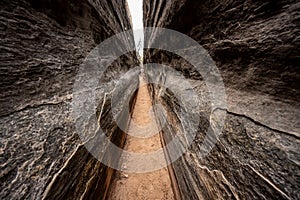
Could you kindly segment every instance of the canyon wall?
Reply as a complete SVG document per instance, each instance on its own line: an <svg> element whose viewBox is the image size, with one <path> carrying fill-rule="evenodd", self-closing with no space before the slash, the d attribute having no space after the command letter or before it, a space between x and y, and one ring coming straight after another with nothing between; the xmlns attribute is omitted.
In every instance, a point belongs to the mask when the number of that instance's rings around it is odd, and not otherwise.
<svg viewBox="0 0 300 200"><path fill-rule="evenodd" d="M163 135L166 143L170 143L177 135L182 143L186 141L184 136L194 131L191 127L197 126L188 115L189 110L193 109L189 101L179 101L174 91L164 87L166 83L176 83L177 90L186 91L191 88L183 84L185 79L189 81L194 92L198 95L199 107L191 112L197 112L200 124L194 141L183 156L173 163L173 167L182 199L300 199L299 192L300 185L299 178L300 170L299 166L300 128L299 82L300 78L299 61L299 18L300 4L296 1L257 1L253 0L241 1L228 0L224 1L211 0L207 1L179 0L144 0L144 27L158 27L172 29L189 36L201 45L211 57L215 63L223 80L227 97L226 106L212 110L210 94L203 76L190 64L195 60L186 60L171 52L154 49L144 51L144 63L160 63L171 67L182 75L175 75L167 71L149 67L145 69L148 79L159 84L153 84L150 88L154 102L163 105L168 115L166 124L163 128ZM213 142L209 154L203 157L201 146L206 136L206 132L213 123L212 114L217 110L225 112L226 118L221 135L210 133L209 137L218 139L214 146ZM152 32L146 35L145 48L150 47L149 41L161 40L159 33ZM177 42L171 38L163 40L172 44ZM193 51L193 45L191 49L178 49L178 51ZM157 116L159 122L163 125L163 117ZM199 57L199 62L203 62L203 57ZM174 152L168 152L169 156Z"/></svg>
<svg viewBox="0 0 300 200"><path fill-rule="evenodd" d="M192 38L204 48L199 53L194 46L176 51L202 56L187 60L171 52L154 49L145 51L144 62L165 64L171 68L145 66L146 78L153 83L149 87L154 104L161 104L166 112L166 116L161 115L159 107L155 107L157 122L161 125L164 142L169 145L176 137L179 142L171 145L166 154L173 157L190 138L188 133L197 132L187 151L170 166L174 173L174 182L182 199L299 199L300 178L299 155L300 140L299 69L299 16L300 4L294 0L270 1L261 2L254 0L197 1L191 0L144 0L144 26L149 27L160 27L176 30ZM124 145L126 137L118 125L125 129L129 118L123 108L131 108L135 99L135 88L138 84L138 70L129 71L139 63L133 50L115 60L112 57L124 50L134 48L133 35L129 32L121 37L109 48L92 50L99 44L117 33L131 29L130 21L125 0L74 0L2 0L0 12L1 21L0 108L0 199L105 199L115 170L102 164L94 156L101 155L109 162L117 161L118 154L112 152L109 145L99 139L106 136L120 148ZM227 99L222 106L212 104L211 93L207 86L214 86L213 80L223 81ZM200 65L207 66L207 53L211 56L222 78L213 73L210 82L191 65L198 61ZM145 48L156 41L171 46L177 43L167 36L162 42L159 32L145 33ZM215 118L225 113L226 117L221 134L213 131L219 126ZM92 73L98 68L94 66L94 60L101 70L101 64L112 62L102 74ZM96 115L90 116L80 112L88 108ZM93 130L98 123L106 134ZM178 98L177 90L182 91L183 99ZM93 155L87 151L86 146L91 148ZM203 147L204 140L208 142L208 146ZM191 90L199 97L193 97ZM99 77L94 85L94 77ZM165 88L166 83L173 87ZM95 92L90 96L91 88ZM205 151L210 153L203 157Z"/></svg>
<svg viewBox="0 0 300 200"><path fill-rule="evenodd" d="M79 137L76 129L72 112L73 85L80 65L91 50L103 41L115 34L131 28L125 0L110 1L94 0L89 1L49 0L20 0L14 1L4 0L0 2L1 30L1 39L0 46L1 50L0 79L1 94L0 99L0 131L1 135L0 148L0 199L78 199L82 198L101 199L105 197L113 170L103 165L88 152ZM112 63L100 81L101 87L96 90L98 95L96 113L102 127L115 144L122 146L125 140L124 135L117 127L111 115L110 92L115 89L116 82L114 80L122 75L138 62L134 53L130 52ZM133 43L133 35L128 33L128 37L119 40L119 45L126 47ZM126 104L131 99L124 97L122 104Z"/></svg>

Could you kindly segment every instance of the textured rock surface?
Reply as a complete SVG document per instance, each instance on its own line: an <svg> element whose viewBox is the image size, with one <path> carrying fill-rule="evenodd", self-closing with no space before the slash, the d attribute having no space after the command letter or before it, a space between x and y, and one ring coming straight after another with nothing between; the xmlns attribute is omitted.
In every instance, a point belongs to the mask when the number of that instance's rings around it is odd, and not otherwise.
<svg viewBox="0 0 300 200"><path fill-rule="evenodd" d="M89 52L102 41L115 34L131 27L126 9L125 1L89 1L23 0L11 1L5 0L0 3L1 33L0 97L0 199L55 199L104 198L108 187L112 170L102 165L88 153L82 144L75 129L74 120L71 115L72 109L72 92L74 80L80 64ZM138 63L133 53L119 59L107 70L107 74L102 81L102 86L99 90L99 108L98 117L108 119L101 124L115 143L121 145L124 141L124 136L112 123L110 111L110 96L105 94L113 90L115 85L114 78L124 74L132 64ZM129 37L119 43L125 45L133 38Z"/></svg>
<svg viewBox="0 0 300 200"><path fill-rule="evenodd" d="M149 27L154 26L174 29L191 37L204 47L209 53L215 62L223 78L227 96L227 115L222 134L208 156L201 158L200 147L210 122L210 115L211 109L206 86L200 74L196 72L189 63L170 53L155 50L146 52L145 57L146 62L160 62L172 67L183 74L190 82L199 97L200 105L198 112L200 119L200 127L194 142L184 156L176 161L173 165L181 194L183 199L299 199L299 176L300 170L299 139L300 127L299 82L300 78L298 48L299 50L299 3L295 1L269 1L263 2L251 0L243 1L210 1L174 0L170 1L160 0L145 0L144 5L144 24ZM164 136L167 143L177 134L184 139L184 134L192 131L187 125L191 120L181 113L179 103L171 92L157 85L151 87L152 94L155 101L161 103L169 113L168 126L164 128ZM170 76L163 71L156 75L151 68L147 70L149 78L160 80L182 79L182 77ZM184 108L189 108L188 102L180 102ZM179 84L177 88L185 90L184 86ZM155 40L154 34L151 39Z"/></svg>
<svg viewBox="0 0 300 200"><path fill-rule="evenodd" d="M157 120L163 127L164 140L167 144L177 135L183 145L187 140L186 133L192 132L194 127L198 128L196 138L187 152L172 165L182 199L299 199L300 177L299 162L300 158L299 89L299 13L300 4L294 0L272 1L263 2L252 0L199 1L189 0L144 0L144 18L145 26L156 26L174 29L191 37L202 45L213 58L223 78L227 95L227 108L222 107L218 112L226 112L227 116L222 134L208 156L201 158L201 145L209 126L214 120L211 116L211 103L206 85L200 74L196 72L188 62L168 52L154 50L145 53L145 61L150 62L167 64L185 76L183 77L165 70L146 69L148 81L155 80L163 84L167 82L176 83L176 88L188 93L190 88L183 84L187 78L199 98L199 107L193 109L192 116L187 112L192 106L193 98L187 98L180 101L172 91L157 85L149 86L154 103L162 103L167 113L167 125L163 126L163 119L156 109ZM85 92L85 85L81 86L82 91L73 92L73 85L81 63L88 54L96 45L115 34L131 27L126 9L125 0L102 1L98 0L20 0L14 1L2 0L0 4L1 29L0 100L0 199L102 199L106 196L114 171L110 168L103 165L88 152L79 137L74 121L81 122L80 116L74 120L72 102L75 93ZM129 69L138 64L135 54L131 52L121 57L111 64L97 85L94 112L101 127L114 144L124 146L125 135L117 126L112 114L126 126L128 119L121 109L133 104L135 96L130 89L138 85L137 71L124 75ZM89 124L85 127L84 142L90 144L100 155L104 154L109 161L112 156L107 143L91 140L93 126ZM133 38L131 34L118 40L118 48L133 46ZM94 74L87 72L76 78L89 81ZM89 99L88 95L82 102L83 108ZM174 152L182 147L174 145ZM195 118L200 118L200 124L195 123ZM109 55L103 58L104 62L110 59ZM117 94L114 103L112 99L113 94ZM151 42L157 35L152 35Z"/></svg>

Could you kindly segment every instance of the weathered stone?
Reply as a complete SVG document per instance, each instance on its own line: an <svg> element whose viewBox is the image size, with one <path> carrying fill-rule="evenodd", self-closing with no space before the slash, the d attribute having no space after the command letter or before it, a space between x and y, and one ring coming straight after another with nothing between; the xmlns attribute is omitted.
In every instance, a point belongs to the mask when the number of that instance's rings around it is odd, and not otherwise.
<svg viewBox="0 0 300 200"><path fill-rule="evenodd" d="M105 198L113 171L113 170L103 165L89 153L83 145L76 130L72 113L73 84L80 65L91 50L104 40L131 27L126 8L125 1L103 1L93 0L89 1L23 0L11 1L5 0L0 2L1 8L1 40L0 45L1 51L0 82L0 125L1 129L0 146L0 199L78 199L82 198L99 199ZM121 146L125 141L124 135L117 127L115 123L111 118L110 97L105 97L105 93L109 93L115 87L115 80L138 62L134 53L128 53L115 61L106 71L100 88L98 92L98 100L95 104L103 105L101 115L98 111L98 118L108 119L100 125L105 129L113 142ZM133 42L133 35L119 42L121 47ZM122 100L127 100L125 96Z"/></svg>
<svg viewBox="0 0 300 200"><path fill-rule="evenodd" d="M209 53L215 62L223 78L227 96L227 108L221 108L227 115L222 134L208 156L202 158L200 147L206 135L206 131L211 122L211 108L209 96L203 77L185 60L169 52L154 50L149 50L144 53L145 62L152 62L161 63L172 67L181 73L189 80L198 96L200 101L198 113L200 121L198 133L193 143L184 156L172 164L180 192L183 199L299 199L299 163L300 157L299 152L300 134L299 118L300 114L299 95L299 69L298 65L299 33L298 27L299 9L299 3L295 1L271 1L261 2L252 0L244 1L200 1L186 0L182 1L148 0L144 3L144 24L149 27L153 26L174 29L191 37L204 47ZM176 136L183 137L192 131L187 125L191 119L181 112L189 111L189 103L177 101L174 92L163 89L158 85L152 85L151 89L154 102L162 104L169 114L167 125L164 129L164 139L168 143ZM146 69L149 79L154 78L158 80L173 79L180 79L180 77L172 76L163 71L155 76L152 69ZM177 85L178 89L185 90L181 85ZM156 35L152 35L151 41L155 39Z"/></svg>
<svg viewBox="0 0 300 200"><path fill-rule="evenodd" d="M189 140L194 139L186 153L172 164L172 180L182 199L299 199L299 159L300 116L299 93L299 3L294 0L272 1L261 2L253 0L198 1L190 0L144 0L144 24L148 27L161 27L173 29L190 36L207 50L215 62L223 78L227 96L227 106L214 109L204 77L191 66L190 61L169 52L148 49L144 55L145 62L161 63L170 66L184 76L165 70L145 67L146 79L158 83L149 86L153 103L161 104L167 113L166 118L161 114L159 107L155 107L156 118L163 129L164 143L169 144L176 136L180 142L172 145L167 155L174 155L182 150ZM127 72L139 64L134 52L129 52L114 61L105 71L94 89L84 85L74 92L74 83L79 79L88 81L96 75L88 71L81 74L80 65L92 49L108 38L122 31L131 29L125 1L75 0L2 0L0 14L1 19L0 112L0 199L106 199L114 171L97 160L94 155L101 156L108 162L118 162L118 155L111 151L110 145L98 138L106 136L120 148L125 144L126 136L116 122L126 127L129 117L123 108L130 112L135 101L135 88L138 84L138 70ZM86 90L95 89L94 108L95 118L79 133L77 125L82 119L73 115L75 96ZM214 131L216 113L227 113L222 133L214 145L214 139L218 136ZM129 34L118 41L116 52L133 45L133 35ZM176 92L162 86L167 82L184 92L184 99L177 98ZM188 95L191 87L198 96L198 106L194 106L195 98ZM95 124L99 124L106 134L94 130ZM82 101L81 107L90 102L88 94ZM205 137L209 143L208 148L201 147ZM101 61L111 60L111 55L106 55ZM210 151L206 157L202 155L203 150ZM157 35L153 35L148 39L155 41ZM196 130L195 138L188 136ZM87 151L87 145L91 148L93 155ZM190 51L194 48L177 50ZM184 84L187 79L191 86Z"/></svg>

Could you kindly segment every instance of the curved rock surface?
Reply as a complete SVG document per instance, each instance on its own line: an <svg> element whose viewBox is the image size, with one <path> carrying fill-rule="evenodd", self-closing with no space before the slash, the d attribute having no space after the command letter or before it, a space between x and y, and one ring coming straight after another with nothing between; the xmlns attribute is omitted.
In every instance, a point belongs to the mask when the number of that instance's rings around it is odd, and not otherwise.
<svg viewBox="0 0 300 200"><path fill-rule="evenodd" d="M300 4L294 0L270 1L242 0L198 0L144 0L144 26L149 27L162 27L176 30L192 38L206 49L196 53L194 45L177 51L211 56L219 70L223 80L227 97L225 106L214 105L204 77L191 64L196 59L186 60L170 52L152 49L144 52L144 63L163 63L171 68L144 67L146 80L157 83L148 85L153 103L163 105L154 107L157 123L162 127L163 143L168 145L176 138L178 142L171 145L165 154L171 157L179 153L191 141L192 143L183 156L178 159L168 168L172 173L171 181L175 186L176 197L183 199L299 199L300 179L300 131L299 48L299 18ZM0 199L106 199L115 171L98 161L94 156L100 157L110 164L118 165L119 154L113 152L105 137L119 147L124 147L126 136L123 129L127 127L131 110L135 103L136 93L135 89L138 85L139 69L132 68L140 64L133 50L114 60L109 48L92 50L98 45L115 34L131 29L130 19L125 0L1 0L0 5L1 29L0 58ZM121 36L113 45L114 53L133 48L133 34L129 32ZM159 39L159 35L154 32L145 36L145 47ZM209 86L216 87L213 80L221 80L212 72ZM113 60L102 76L97 70ZM226 117L224 124L219 124L217 120L224 113ZM214 131L221 125L223 129L221 135ZM184 98L179 99L176 90L181 91ZM200 63L206 66L205 60L199 59ZM171 39L163 42L177 43ZM85 114L85 108L93 114ZM105 133L99 132L98 124ZM166 89L165 84L174 86ZM189 133L197 133L191 138ZM194 91L198 98L191 95ZM165 114L160 111L165 108Z"/></svg>
<svg viewBox="0 0 300 200"><path fill-rule="evenodd" d="M73 84L80 65L91 50L101 42L119 32L130 29L131 25L128 17L125 0L119 1L78 0L74 1L64 0L21 0L13 1L5 0L0 2L1 30L1 39L0 46L1 50L0 79L0 128L0 199L72 199L89 198L96 199L105 197L113 171L99 162L86 150L78 136L72 115ZM98 119L106 118L106 121L101 120L101 127L105 129L113 142L121 146L124 141L124 135L118 130L116 125L111 118L110 109L110 95L105 95L113 90L116 84L115 79L123 74L132 66L137 65L138 61L133 53L128 53L114 62L107 70L101 84L101 88L97 89L98 99ZM128 34L128 38L119 41L121 46L129 46L133 41L133 36ZM120 101L129 100L125 98ZM127 103L122 101L121 105Z"/></svg>
<svg viewBox="0 0 300 200"><path fill-rule="evenodd" d="M227 106L219 109L226 112L226 118L222 133L217 142L206 157L202 157L202 144L208 127L214 121L211 117L211 107L208 90L202 76L191 65L189 61L169 52L156 50L149 50L144 53L145 63L158 62L170 66L180 72L184 77L171 75L166 71L150 68L146 69L149 79L156 79L162 86L168 81L182 83L187 79L198 96L201 105L198 109L191 111L197 113L200 120L200 127L192 144L183 157L177 160L173 165L179 188L183 199L299 199L299 175L300 171L299 162L300 158L299 151L300 135L299 74L299 3L295 1L269 1L263 2L251 0L243 1L213 1L174 0L170 1L162 0L145 0L144 5L144 24L148 27L161 27L176 30L192 38L204 47L213 59L221 74L225 87L227 98ZM163 105L168 114L167 126L163 129L165 142L169 142L177 136L181 137L181 143L185 142L185 135L192 132L191 120L187 114L192 110L188 102L176 100L176 93L157 85L153 85L151 89L154 101ZM147 41L159 40L159 36L154 33L144 40L147 48ZM189 89L178 83L177 88L183 91ZM178 49L184 51L194 51L192 46L190 49ZM213 138L217 135L212 135L207 136ZM174 152L168 152L170 156Z"/></svg>

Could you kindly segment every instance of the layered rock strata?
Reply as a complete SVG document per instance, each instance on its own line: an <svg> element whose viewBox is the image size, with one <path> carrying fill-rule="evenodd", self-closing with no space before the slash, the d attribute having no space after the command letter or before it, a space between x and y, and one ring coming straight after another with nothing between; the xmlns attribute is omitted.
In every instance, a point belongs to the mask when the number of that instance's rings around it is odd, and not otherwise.
<svg viewBox="0 0 300 200"><path fill-rule="evenodd" d="M72 104L74 83L78 77L80 66L90 51L103 41L117 33L130 29L131 25L128 16L125 0L119 1L104 1L32 0L21 0L13 1L3 0L1 4L0 14L1 18L1 39L0 46L1 50L0 79L1 94L0 99L1 104L0 109L0 150L0 199L7 199L101 199L105 197L112 176L115 171L103 165L88 152L79 136L79 132L75 125L76 119L72 115L74 108ZM123 145L125 137L112 118L111 109L111 93L115 88L117 79L138 63L134 53L129 52L112 63L109 68L105 71L97 89L98 99L93 100L96 106L94 110L102 128L116 145ZM120 46L127 47L133 44L133 35L128 33L128 37L118 41ZM130 97L125 95L124 99L118 99L121 106L132 103ZM124 87L130 81L125 79ZM117 117L122 115L118 112Z"/></svg>
<svg viewBox="0 0 300 200"><path fill-rule="evenodd" d="M196 126L187 115L191 110L190 103L186 101L179 101L176 97L176 93L164 87L167 82L181 83L185 80L189 81L192 86L187 88L184 84L178 84L177 89L183 91L191 89L198 95L199 107L191 112L197 112L200 122L197 134L192 144L184 155L173 163L173 167L182 199L299 199L299 159L300 128L299 119L300 114L299 95L299 59L298 55L299 43L299 3L295 1L271 1L261 2L252 0L242 1L198 1L186 0L182 1L146 0L144 4L144 24L148 27L159 27L172 29L180 32L190 37L204 47L214 61L222 77L227 97L226 106L218 109L227 113L222 133L208 155L203 157L201 148L208 129L213 123L211 98L204 77L191 64L192 60L186 60L173 53L160 50L149 50L144 53L145 63L161 63L171 67L183 76L173 75L167 71L145 68L149 79L155 79L157 84L152 85L151 89L154 102L163 105L168 114L167 124L163 130L165 142L170 143L176 136L180 138L181 143L185 143L185 136L193 131L190 127ZM151 32L145 40L145 47L150 46L149 41L159 40L160 35ZM192 46L190 49L176 49L179 51L194 51ZM176 42L169 38L170 45ZM158 121L164 121L158 115ZM215 138L216 134L207 136ZM203 62L201 56L198 62Z"/></svg>

